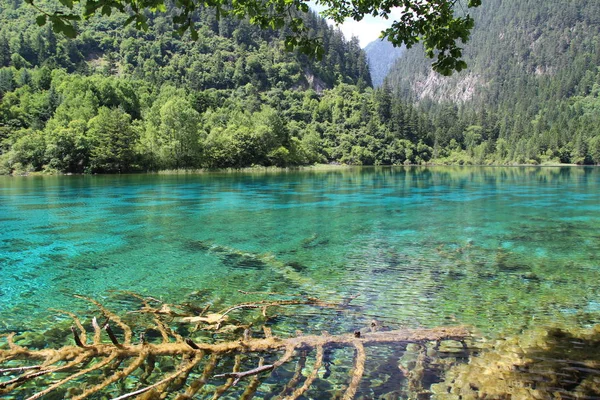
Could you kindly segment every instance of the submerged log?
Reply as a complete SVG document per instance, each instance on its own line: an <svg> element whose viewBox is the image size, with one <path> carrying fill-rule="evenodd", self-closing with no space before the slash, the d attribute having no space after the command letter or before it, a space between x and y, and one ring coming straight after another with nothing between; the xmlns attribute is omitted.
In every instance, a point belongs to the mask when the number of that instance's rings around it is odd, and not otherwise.
<svg viewBox="0 0 600 400"><path fill-rule="evenodd" d="M119 357L134 357L147 354L158 356L193 355L198 352L218 353L253 352L265 352L283 350L290 348L299 349L330 345L340 345L353 346L357 344L367 345L371 344L408 343L423 343L447 340L462 341L470 336L468 329L459 325L454 327L442 327L427 329L404 329L381 332L366 333L357 338L354 334L332 335L306 335L283 339L276 337L251 339L247 341L234 341L218 343L194 343L193 348L189 341L154 344L117 345L106 343L95 344L84 347L74 346L65 346L59 349L31 349L24 348L5 350L0 350L0 358L5 359L41 360L45 361L50 360L60 354L68 354L68 360L87 355L98 357L115 354Z"/></svg>
<svg viewBox="0 0 600 400"><path fill-rule="evenodd" d="M189 244L194 248L211 253L223 259L226 264L228 263L236 266L251 265L256 268L265 268L279 275L290 282L302 288L313 288L319 285L312 279L298 271L293 266L278 259L273 254L267 253L253 253L240 250L232 247L216 244L209 242L198 241Z"/></svg>
<svg viewBox="0 0 600 400"><path fill-rule="evenodd" d="M24 398L18 391L23 391L29 400L34 400L56 390L62 390L74 399L82 399L107 390L112 384L129 376L138 376L139 387L129 392L120 394L117 398L122 399L143 395L152 397L154 393L176 393L178 399L189 399L209 382L216 384L212 398L218 398L241 381L249 379L242 398L251 398L261 384L259 377L276 370L291 361L299 352L301 361L295 367L300 369L284 387L283 393L294 399L300 397L312 387L323 364L324 354L330 357L327 349L347 347L354 350L353 367L343 399L351 399L356 395L368 361L365 345L391 346L402 350L408 343L426 344L449 340L462 342L470 336L469 331L463 326L366 332L358 337L352 333L333 335L327 333L283 338L274 336L269 327L263 327L264 337L254 338L250 333L239 339L208 343L181 337L161 320L164 316L157 307L154 317L155 329L162 334L162 341L158 343L143 341L134 345L131 341L133 329L120 318L96 301L90 300L97 306L107 319L115 323L123 331L124 339L119 341L107 321L104 325L109 341L102 340L98 322L93 321L94 343L86 343L85 330L77 317L71 314L82 333L72 332L76 344L54 349L31 349L14 344L14 335L5 336L7 348L0 348L0 372L9 378L0 382L0 395L11 393ZM232 371L212 375L220 361L226 365L226 360L236 360ZM174 371L153 368L164 359L180 362ZM248 360L260 358L261 362L254 368L243 371L240 362L242 358ZM236 309L245 308L250 304L265 305L258 301L231 307L218 314L224 315ZM307 364L313 368L305 380L299 379L301 371ZM94 385L74 385L94 374ZM329 307L329 303L312 299L307 304ZM276 362L264 363L264 358L280 355ZM314 360L308 364L306 358L308 353L316 353ZM145 300L143 310L153 310ZM281 302L276 305L299 304L296 302ZM203 373L193 371L203 364Z"/></svg>

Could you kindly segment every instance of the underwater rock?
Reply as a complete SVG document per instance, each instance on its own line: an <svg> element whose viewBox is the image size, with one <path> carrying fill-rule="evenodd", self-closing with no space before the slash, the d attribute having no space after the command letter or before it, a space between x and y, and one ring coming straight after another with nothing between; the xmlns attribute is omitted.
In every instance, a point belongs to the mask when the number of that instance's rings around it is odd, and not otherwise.
<svg viewBox="0 0 600 400"><path fill-rule="evenodd" d="M300 263L296 261L293 261L288 263L288 266L292 268L294 271L299 272L305 271L307 268L307 266Z"/></svg>
<svg viewBox="0 0 600 400"><path fill-rule="evenodd" d="M187 250L192 251L204 251L209 249L211 245L211 243L206 241L198 240L191 240L187 242L186 242L184 246Z"/></svg>
<svg viewBox="0 0 600 400"><path fill-rule="evenodd" d="M491 399L579 399L600 398L600 325L590 330L570 331L556 328L548 329L541 328L524 332L521 336L496 341L492 343L478 356L472 357L468 364L457 365L448 370L444 381L431 387L435 399L459 399L468 400Z"/></svg>

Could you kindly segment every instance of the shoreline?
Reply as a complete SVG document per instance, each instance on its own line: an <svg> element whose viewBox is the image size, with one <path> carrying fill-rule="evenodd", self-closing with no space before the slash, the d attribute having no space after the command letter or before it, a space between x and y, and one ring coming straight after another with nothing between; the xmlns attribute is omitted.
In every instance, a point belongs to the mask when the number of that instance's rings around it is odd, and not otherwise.
<svg viewBox="0 0 600 400"><path fill-rule="evenodd" d="M153 171L143 171L107 174L63 173L59 173L39 171L20 174L6 174L0 176L19 177L60 176L107 176L130 175L198 175L209 174L264 173L303 172L311 171L316 172L322 172L363 168L367 169L374 168L396 169L397 168L438 168L442 167L455 168L523 168L527 167L536 168L559 168L566 167L575 168L600 167L600 165L586 165L555 163L533 164L499 164L495 165L477 164L470 165L452 164L429 163L425 164L389 165L362 165L340 164L324 164L306 165L287 167L265 166L255 166L239 168L205 169L207 168L189 169L176 169Z"/></svg>

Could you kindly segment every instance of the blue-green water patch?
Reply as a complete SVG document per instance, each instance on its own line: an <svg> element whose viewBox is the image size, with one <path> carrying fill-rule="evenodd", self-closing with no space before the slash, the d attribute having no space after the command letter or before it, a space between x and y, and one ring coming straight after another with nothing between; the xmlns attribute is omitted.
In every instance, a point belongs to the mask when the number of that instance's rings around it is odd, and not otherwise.
<svg viewBox="0 0 600 400"><path fill-rule="evenodd" d="M228 304L244 300L238 290L274 291L336 298L359 293L354 312L339 321L316 320L315 310L311 310L310 323L320 328L334 322L340 331L373 318L405 326L429 326L452 323L469 323L485 333L518 331L533 324L584 324L600 320L600 261L597 253L600 245L600 171L596 168L373 168L270 174L142 175L126 176L0 177L0 330L21 329L44 325L51 308L78 310L81 305L71 295L82 294L110 301L113 291L128 290L180 303L201 290L205 301Z"/></svg>

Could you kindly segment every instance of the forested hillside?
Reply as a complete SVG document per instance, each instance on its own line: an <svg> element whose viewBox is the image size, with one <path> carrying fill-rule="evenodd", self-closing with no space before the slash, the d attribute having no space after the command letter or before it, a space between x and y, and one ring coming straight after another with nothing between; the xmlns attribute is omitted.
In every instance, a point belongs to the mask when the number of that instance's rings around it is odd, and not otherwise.
<svg viewBox="0 0 600 400"><path fill-rule="evenodd" d="M0 172L19 173L32 171L83 172L119 172L182 168L243 167L253 165L294 165L318 162L377 163L417 162L428 159L428 146L401 140L391 132L401 129L415 139L418 129L425 129L424 122L410 107L390 98L388 93L372 91L366 59L356 40L348 41L313 13L304 17L312 35L322 37L325 49L323 61L284 51L283 39L287 28L276 31L259 30L243 20L216 18L212 11L200 10L196 16L202 27L197 41L174 38L169 14L150 15L150 31L144 32L122 26L125 16L119 15L92 19L78 26L79 36L73 40L58 36L48 27L38 27L35 21L36 12L18 0L2 4L0 36ZM398 128L398 121L411 121ZM392 104L397 118L391 119Z"/></svg>
<svg viewBox="0 0 600 400"><path fill-rule="evenodd" d="M289 29L261 30L240 19L216 18L214 11L199 9L194 17L201 27L198 40L174 37L170 13L148 14L150 29L146 32L122 26L126 16L117 14L93 18L77 26L80 35L71 40L35 23L37 12L20 0L0 4L0 173L54 172L67 173L106 173L188 168L214 168L271 165L283 166L330 162L353 164L463 163L494 164L562 162L585 164L600 163L600 73L600 3L590 0L521 2L489 0L475 13L476 28L465 52L469 68L447 79L434 73L418 48L407 51L382 87L373 90L366 57L355 39L349 41L311 12L303 17L312 37L322 37L325 53L322 61L285 50L284 41ZM38 4L51 8L59 3L50 0Z"/></svg>
<svg viewBox="0 0 600 400"><path fill-rule="evenodd" d="M419 108L433 116L434 132L434 152L439 161L451 163L521 163L562 162L583 164L600 163L600 21L600 2L593 0L532 0L528 1L486 0L480 8L474 11L475 27L471 40L464 48L469 68L448 78L430 73L429 61L424 59L418 48L407 52L388 76L387 84L402 97L412 99L419 104Z"/></svg>

